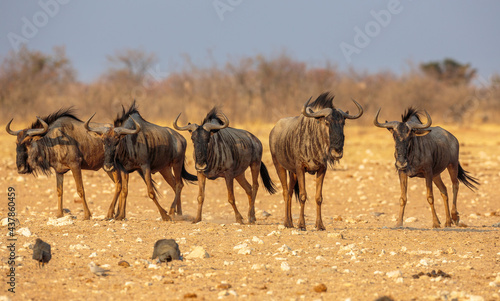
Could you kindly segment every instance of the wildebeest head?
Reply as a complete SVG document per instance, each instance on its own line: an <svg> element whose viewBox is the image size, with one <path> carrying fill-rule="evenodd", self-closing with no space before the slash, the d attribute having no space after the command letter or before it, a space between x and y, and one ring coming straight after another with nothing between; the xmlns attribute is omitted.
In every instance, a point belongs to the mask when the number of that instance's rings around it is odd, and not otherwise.
<svg viewBox="0 0 500 301"><path fill-rule="evenodd" d="M38 146L33 143L48 132L49 128L48 124L44 120L37 116L37 120L30 128L14 131L9 128L13 120L12 118L6 126L6 130L9 134L17 137L16 144L16 163L19 174L33 173L37 166L37 159L43 160L40 156L34 156L33 153L37 151ZM46 164L41 164L45 167Z"/></svg>
<svg viewBox="0 0 500 301"><path fill-rule="evenodd" d="M84 127L89 131L95 132L100 134L104 147L104 162L103 169L107 172L112 172L115 168L115 160L117 147L123 137L127 135L131 135L136 134L141 130L141 125L133 118L135 117L130 116L135 125L135 129L131 129L116 125L107 127L105 126L92 128L89 124L91 119L96 115L94 114L84 123Z"/></svg>
<svg viewBox="0 0 500 301"><path fill-rule="evenodd" d="M188 126L179 127L177 123L179 116L180 118L181 112L177 117L173 124L174 128L180 131L189 131L194 145L195 167L197 171L205 171L208 165L207 161L210 138L216 132L229 126L229 120L223 113L219 113L216 108L213 108L207 115L200 125L188 123Z"/></svg>
<svg viewBox="0 0 500 301"><path fill-rule="evenodd" d="M409 162L409 157L411 154L411 142L414 137L419 136L425 136L431 131L427 129L431 126L432 122L430 115L425 111L427 122L423 125L420 119L419 114L415 108L411 107L402 115L402 122L395 121L387 122L382 124L378 122L378 117L381 109L379 109L375 117L374 122L375 126L388 129L393 135L395 143L395 157L396 161L395 165L397 169L403 171L407 169Z"/></svg>
<svg viewBox="0 0 500 301"><path fill-rule="evenodd" d="M344 137L344 131L345 119L356 119L362 116L363 110L360 104L353 99L352 100L358 108L359 113L356 115L351 115L339 109L334 108L333 101L334 96L332 96L328 93L322 93L315 101L309 105L311 98L306 102L302 109L302 115L308 118L312 118L316 119L317 124L319 127L319 133L323 133L323 141L328 145L327 154L333 160L337 160L341 159L343 155Z"/></svg>

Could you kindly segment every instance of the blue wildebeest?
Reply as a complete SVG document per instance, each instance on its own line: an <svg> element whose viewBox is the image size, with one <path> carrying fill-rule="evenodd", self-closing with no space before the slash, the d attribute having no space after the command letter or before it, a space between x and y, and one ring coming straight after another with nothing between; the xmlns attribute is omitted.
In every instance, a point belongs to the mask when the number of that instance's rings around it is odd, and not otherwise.
<svg viewBox="0 0 500 301"><path fill-rule="evenodd" d="M283 188L283 197L286 204L284 227L293 227L291 208L291 199L294 191L300 202L301 208L298 228L305 230L304 208L307 197L305 186L305 172L316 175L316 198L317 210L316 229L325 230L321 217L322 187L328 164L332 165L343 156L345 119L356 119L362 116L363 110L360 104L353 100L358 109L359 113L354 116L333 107L333 97L328 93L323 93L313 102L309 104L311 97L302 108L302 115L280 119L271 132L269 137L271 153L275 167ZM290 178L287 186L287 170Z"/></svg>
<svg viewBox="0 0 500 301"><path fill-rule="evenodd" d="M213 180L220 177L224 177L228 192L228 200L235 212L236 222L243 223L243 219L236 206L233 188L233 182L235 178L245 191L249 200L248 223L256 222L254 205L259 186L258 179L259 173L267 191L271 194L276 192L274 185L263 162L261 162L263 149L260 140L248 131L229 127L229 120L223 113L219 113L214 107L206 116L201 125L191 124L181 127L177 124L180 113L174 123L174 128L180 131L189 131L194 145L194 157L198 174L199 191L198 202L198 210L194 223L202 221L202 208L205 196L205 186L206 178ZM245 179L245 171L250 167L252 178L252 185Z"/></svg>
<svg viewBox="0 0 500 301"><path fill-rule="evenodd" d="M134 102L128 110L122 109L122 114L115 119L112 126L106 127L91 127L87 125L93 116L85 123L85 127L89 130L100 134L104 144L104 169L108 171L119 170L123 181L122 193L116 216L117 221L124 219L126 214L126 199L128 192L128 174L136 170L144 180L147 186L148 194L157 207L163 220L172 219L157 201L157 192L151 175L158 171L175 192L175 197L168 214L182 214L181 199L181 192L184 185L182 179L189 181L196 181L197 177L185 171L185 160L186 140L177 132L167 127L163 127L147 122L139 113Z"/></svg>
<svg viewBox="0 0 500 301"><path fill-rule="evenodd" d="M395 165L399 175L401 190L400 209L396 227L402 227L404 211L407 201L407 185L408 177L416 177L425 178L427 190L427 200L431 209L434 228L440 228L440 223L435 211L432 181L437 186L441 193L445 207L446 220L445 227L450 227L452 221L458 225L459 221L459 216L456 206L459 185L459 181L471 189L477 189L473 184L478 184L477 180L469 175L462 167L459 162L459 144L457 139L450 133L440 127L430 127L432 122L430 115L425 111L427 119L425 125L421 122L418 111L411 107L402 116L402 122L394 121L382 123L378 123L379 109L374 120L374 126L388 129L393 135L395 143ZM453 203L450 217L447 191L440 174L447 168L453 185Z"/></svg>
<svg viewBox="0 0 500 301"><path fill-rule="evenodd" d="M84 214L84 219L88 220L91 216L86 200L81 170L97 170L103 167L104 157L103 143L96 133L88 133L84 127L84 123L74 115L71 109L62 109L43 118L39 118L28 128L16 131L10 130L11 120L6 127L6 132L17 137L16 158L17 169L20 174L32 174L36 175L40 172L46 175L51 174L51 167L56 173L58 201L57 217L63 217L63 190L64 174L71 169L77 187L77 191L83 202ZM112 204L116 202L121 190L121 180L118 172L106 172L114 182L116 186ZM107 218L112 217L114 210L110 205Z"/></svg>

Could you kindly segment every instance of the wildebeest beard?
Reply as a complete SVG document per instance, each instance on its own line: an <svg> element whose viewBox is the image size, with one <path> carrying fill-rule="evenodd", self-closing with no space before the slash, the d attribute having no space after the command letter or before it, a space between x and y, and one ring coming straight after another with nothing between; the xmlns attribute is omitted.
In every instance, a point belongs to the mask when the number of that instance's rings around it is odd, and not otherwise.
<svg viewBox="0 0 500 301"><path fill-rule="evenodd" d="M28 153L28 157L26 161L27 173L32 174L37 177L40 172L47 176L51 174L50 157L47 148L51 146L44 145L47 139L43 138L32 142L30 147L27 151Z"/></svg>

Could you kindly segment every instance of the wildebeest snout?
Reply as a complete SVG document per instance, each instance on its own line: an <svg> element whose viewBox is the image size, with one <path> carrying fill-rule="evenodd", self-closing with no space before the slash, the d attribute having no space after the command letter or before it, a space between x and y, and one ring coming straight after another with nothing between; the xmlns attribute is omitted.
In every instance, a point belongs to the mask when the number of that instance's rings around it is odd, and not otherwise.
<svg viewBox="0 0 500 301"><path fill-rule="evenodd" d="M407 161L402 161L396 160L396 164L395 165L398 170L402 170L406 169L408 165Z"/></svg>
<svg viewBox="0 0 500 301"><path fill-rule="evenodd" d="M207 167L207 164L205 163L196 163L195 166L196 170L199 171L205 171Z"/></svg>
<svg viewBox="0 0 500 301"><path fill-rule="evenodd" d="M104 171L109 172L114 171L114 165L112 164L104 164L103 167Z"/></svg>

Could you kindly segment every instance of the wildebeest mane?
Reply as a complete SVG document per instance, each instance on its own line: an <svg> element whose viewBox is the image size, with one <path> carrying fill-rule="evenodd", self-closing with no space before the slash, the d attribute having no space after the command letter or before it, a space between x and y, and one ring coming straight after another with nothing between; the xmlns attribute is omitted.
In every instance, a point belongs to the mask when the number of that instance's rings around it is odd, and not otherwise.
<svg viewBox="0 0 500 301"><path fill-rule="evenodd" d="M209 113L208 113L204 119L201 124L202 125L206 123L210 123L212 120L216 120L219 124L223 124L223 123L222 119L218 116L219 112L217 107L213 107Z"/></svg>
<svg viewBox="0 0 500 301"><path fill-rule="evenodd" d="M420 113L415 107L410 106L405 112L402 116L402 122L407 122L413 117L415 117L421 124Z"/></svg>
<svg viewBox="0 0 500 301"><path fill-rule="evenodd" d="M123 125L125 121L129 118L130 115L134 114L134 113L139 115L140 117L140 114L137 109L136 103L135 99L134 102L133 102L128 110L125 110L124 106L122 104L122 112L121 114L122 115L118 114L113 123L114 125L114 127L119 127Z"/></svg>
<svg viewBox="0 0 500 301"><path fill-rule="evenodd" d="M333 95L328 92L325 92L318 96L316 100L308 105L308 107L314 108L318 110L326 108L330 108L334 109L335 108L333 104L334 95Z"/></svg>
<svg viewBox="0 0 500 301"><path fill-rule="evenodd" d="M60 118L65 117L71 118L76 120L82 122L79 118L75 116L73 107L68 107L70 108L62 108L56 112L53 113L41 118L44 122L46 122L49 126L54 122ZM30 129L41 128L43 127L39 120L37 120L31 124Z"/></svg>

